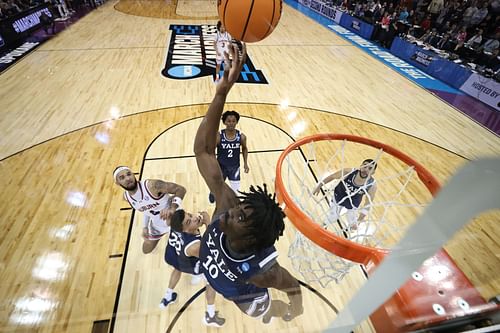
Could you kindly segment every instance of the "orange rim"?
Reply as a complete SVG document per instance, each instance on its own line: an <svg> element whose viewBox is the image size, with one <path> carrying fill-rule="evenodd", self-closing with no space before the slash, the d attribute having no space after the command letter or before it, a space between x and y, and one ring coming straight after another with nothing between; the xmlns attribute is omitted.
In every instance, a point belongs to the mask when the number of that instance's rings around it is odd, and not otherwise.
<svg viewBox="0 0 500 333"><path fill-rule="evenodd" d="M390 146L380 142L366 138L352 135L327 133L325 134L318 134L302 138L288 146L280 156L277 163L275 185L277 198L285 213L289 219L300 232L316 244L326 250L336 255L357 263L363 264L369 268L371 263L378 265L389 251L385 249L375 248L366 246L350 241L324 229L303 212L294 202L286 190L282 178L282 165L285 158L290 152L305 144L318 141L335 140L345 140L371 146L380 149L389 154L399 159L408 165L414 167L420 179L433 196L437 194L440 188L440 184L432 174L419 163L404 153Z"/></svg>

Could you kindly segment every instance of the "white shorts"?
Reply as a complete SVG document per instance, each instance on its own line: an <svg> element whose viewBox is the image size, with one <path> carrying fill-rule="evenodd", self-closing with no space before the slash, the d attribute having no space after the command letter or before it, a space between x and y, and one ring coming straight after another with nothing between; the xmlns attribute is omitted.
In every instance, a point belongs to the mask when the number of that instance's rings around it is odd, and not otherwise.
<svg viewBox="0 0 500 333"><path fill-rule="evenodd" d="M146 237L149 240L158 240L164 235L170 232L170 226L168 226L165 220L161 219L159 215L156 215L152 217L148 216L149 219L147 229L148 227L148 233Z"/></svg>
<svg viewBox="0 0 500 333"><path fill-rule="evenodd" d="M218 48L217 51L218 55L216 55L216 62L219 66L223 61L224 63L224 52L230 52L227 50L229 49L225 47L223 48Z"/></svg>

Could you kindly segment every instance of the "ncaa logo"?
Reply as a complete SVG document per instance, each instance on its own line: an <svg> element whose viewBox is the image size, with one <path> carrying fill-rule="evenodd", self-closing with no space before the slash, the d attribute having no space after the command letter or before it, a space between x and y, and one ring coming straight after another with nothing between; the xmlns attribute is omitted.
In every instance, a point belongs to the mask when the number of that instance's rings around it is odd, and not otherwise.
<svg viewBox="0 0 500 333"><path fill-rule="evenodd" d="M216 58L216 52L214 48L214 43L217 32L216 25L170 25L169 29L172 31L165 66L162 71L162 75L171 79L182 80L191 79L208 76L215 78ZM268 83L261 70L257 70L253 64L248 54L245 64L244 64L237 82L242 83L266 84ZM220 70L223 71L223 65Z"/></svg>

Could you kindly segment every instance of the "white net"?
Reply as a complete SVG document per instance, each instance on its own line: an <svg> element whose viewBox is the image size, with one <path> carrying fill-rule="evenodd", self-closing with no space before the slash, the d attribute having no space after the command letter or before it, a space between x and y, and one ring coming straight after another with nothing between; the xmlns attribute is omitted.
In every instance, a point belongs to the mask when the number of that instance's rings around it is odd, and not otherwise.
<svg viewBox="0 0 500 333"><path fill-rule="evenodd" d="M369 247L390 248L400 240L407 228L421 212L427 203L431 201L432 196L419 178L414 168L380 149L354 142L342 140L325 140L308 143L289 153L284 160L281 168L284 190L292 197L294 204L316 223L338 236ZM355 263L333 254L318 246L300 232L296 232L296 236L289 249L289 255L296 270L301 273L307 282L318 282L324 287L332 281L339 282ZM360 168L365 159L372 159L378 166L372 175L367 174ZM373 162L366 164L374 166Z"/></svg>

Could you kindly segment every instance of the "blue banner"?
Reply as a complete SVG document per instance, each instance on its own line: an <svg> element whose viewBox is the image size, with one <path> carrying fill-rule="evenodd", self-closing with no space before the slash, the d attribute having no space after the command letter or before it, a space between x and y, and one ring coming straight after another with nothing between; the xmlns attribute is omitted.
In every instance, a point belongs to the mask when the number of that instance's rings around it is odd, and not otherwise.
<svg viewBox="0 0 500 333"><path fill-rule="evenodd" d="M374 28L373 25L367 23L351 16L347 14L343 14L342 17L340 21L340 25L345 28L365 38L370 39L373 33Z"/></svg>
<svg viewBox="0 0 500 333"><path fill-rule="evenodd" d="M460 65L446 59L442 58L437 54L397 37L394 40L391 47L391 53L423 70L434 77L439 79L455 88L459 89L471 74L470 70Z"/></svg>

